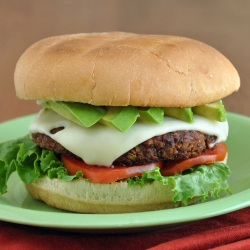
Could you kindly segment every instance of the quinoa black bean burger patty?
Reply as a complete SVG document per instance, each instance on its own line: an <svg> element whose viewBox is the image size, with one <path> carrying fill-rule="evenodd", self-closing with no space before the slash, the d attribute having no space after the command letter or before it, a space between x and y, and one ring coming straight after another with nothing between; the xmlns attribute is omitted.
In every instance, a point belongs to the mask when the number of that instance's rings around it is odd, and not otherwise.
<svg viewBox="0 0 250 250"><path fill-rule="evenodd" d="M27 136L11 143L12 152L17 152L15 163L16 169L27 190L34 198L61 209L82 213L121 213L147 211L172 208L204 201L209 197L218 197L221 190L231 192L227 182L231 170L227 164L227 147L225 143L228 135L228 125L226 111L221 99L240 89L240 81L237 71L228 59L215 49L201 42L187 38L161 35L146 35L118 32L66 35L47 38L37 42L27 49L18 61L14 75L16 93L19 98L36 101L42 108L30 125Z"/></svg>
<svg viewBox="0 0 250 250"><path fill-rule="evenodd" d="M114 160L114 165L133 166L133 165L144 164L161 161L174 161L186 159L199 156L207 149L210 149L210 145L216 141L216 136L207 135L198 131L176 131L153 137L138 145ZM42 148L52 150L58 154L66 155L81 160L81 159L66 149L60 144L48 136L40 133L31 134L35 144ZM54 129L51 133L56 133L64 128L60 128L58 129Z"/></svg>

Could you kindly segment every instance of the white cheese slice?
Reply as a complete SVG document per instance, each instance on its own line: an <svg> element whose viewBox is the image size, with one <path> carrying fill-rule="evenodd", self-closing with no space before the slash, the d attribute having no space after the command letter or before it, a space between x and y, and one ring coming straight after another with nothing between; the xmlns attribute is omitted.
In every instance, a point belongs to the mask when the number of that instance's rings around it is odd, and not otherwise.
<svg viewBox="0 0 250 250"><path fill-rule="evenodd" d="M194 123L189 123L169 117L165 117L162 124L156 124L137 122L128 130L124 134L118 131L98 123L89 128L82 127L66 119L53 111L49 109L44 109L40 111L31 124L29 128L29 133L43 133L55 140L68 150L81 158L88 164L107 166L111 166L113 161L137 145L152 137L170 132L184 130L196 130L211 135L217 136L217 140L216 143L221 142L226 140L228 133L228 123L213 121L197 115L194 115ZM62 126L65 128L55 134L50 133L51 129L56 128Z"/></svg>

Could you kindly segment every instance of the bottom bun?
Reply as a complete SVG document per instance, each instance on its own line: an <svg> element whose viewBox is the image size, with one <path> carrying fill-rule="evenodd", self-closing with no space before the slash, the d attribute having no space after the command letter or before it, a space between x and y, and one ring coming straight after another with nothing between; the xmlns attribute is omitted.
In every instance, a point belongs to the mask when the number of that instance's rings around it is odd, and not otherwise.
<svg viewBox="0 0 250 250"><path fill-rule="evenodd" d="M143 187L137 185L129 188L126 181L117 182L109 184L92 183L82 179L74 180L70 182L66 182L56 179L50 179L46 177L44 178L38 179L31 184L25 184L27 190L33 198L44 201L46 203L50 206L69 211L81 213L123 213L147 211L165 209L183 206L183 203L179 202L174 203L172 200L173 194L172 189L173 187L169 185L165 185L155 182L148 184ZM188 201L188 205L199 202L200 198L195 197Z"/></svg>

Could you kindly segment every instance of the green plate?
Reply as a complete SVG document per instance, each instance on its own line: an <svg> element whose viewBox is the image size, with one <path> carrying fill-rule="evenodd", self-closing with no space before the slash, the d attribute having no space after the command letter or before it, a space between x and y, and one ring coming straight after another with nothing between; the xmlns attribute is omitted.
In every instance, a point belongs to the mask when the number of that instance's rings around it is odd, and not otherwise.
<svg viewBox="0 0 250 250"><path fill-rule="evenodd" d="M69 231L73 231L91 233L127 233L138 232L169 228L186 223L211 217L231 212L246 207L250 205L250 159L249 155L250 123L250 118L235 114L229 113L228 118L230 129L229 136L227 142L229 153L228 163L231 169L231 176L229 180L229 184L233 194L231 195L222 194L220 199L213 200L186 207L158 211L123 214L80 214L62 211L48 206L41 202L32 199L27 193L22 183L18 178L16 174L11 175L8 185L8 193L4 195L0 196L0 220L21 224L50 228ZM34 116L27 116L0 124L0 141L4 141L25 135L27 133L28 125Z"/></svg>

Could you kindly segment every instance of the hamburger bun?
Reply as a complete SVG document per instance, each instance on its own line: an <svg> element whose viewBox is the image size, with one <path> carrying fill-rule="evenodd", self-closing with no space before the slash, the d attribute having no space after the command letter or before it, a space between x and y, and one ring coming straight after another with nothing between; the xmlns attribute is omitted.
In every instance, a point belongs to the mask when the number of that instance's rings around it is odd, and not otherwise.
<svg viewBox="0 0 250 250"><path fill-rule="evenodd" d="M138 185L131 188L128 187L128 183L126 181L116 182L108 184L87 182L81 179L75 180L69 183L58 179L50 179L47 177L41 179L37 179L34 183L25 186L30 195L35 199L43 201L50 206L69 211L81 213L98 213L102 214L109 213L126 213L133 212L150 211L173 208L184 205L180 202L173 202L172 200L173 194L171 185L164 186L160 183L154 182L143 187ZM201 201L199 196L188 200L188 205Z"/></svg>
<svg viewBox="0 0 250 250"><path fill-rule="evenodd" d="M223 98L238 90L240 81L237 71L227 58L213 48L199 41L181 37L153 35L142 35L127 33L114 32L107 33L67 35L48 38L36 43L26 50L17 63L14 77L17 96L22 99L35 100L50 100L88 103L94 105L126 106L185 107L191 107L213 102Z"/></svg>
<svg viewBox="0 0 250 250"><path fill-rule="evenodd" d="M131 188L128 187L128 183L125 181L116 182L107 184L99 183L92 183L82 179L78 179L71 182L66 182L61 180L45 178L38 179L31 184L25 184L26 189L31 196L36 199L44 202L50 206L69 211L81 213L101 213L99 214L124 213L150 211L174 208L184 206L183 202L173 202L172 198L174 194L172 185L163 185L157 182L153 182L142 187L138 185ZM201 200L200 197L194 197L188 200L187 205L195 204ZM227 160L227 155L223 162L226 164Z"/></svg>

